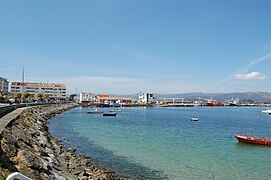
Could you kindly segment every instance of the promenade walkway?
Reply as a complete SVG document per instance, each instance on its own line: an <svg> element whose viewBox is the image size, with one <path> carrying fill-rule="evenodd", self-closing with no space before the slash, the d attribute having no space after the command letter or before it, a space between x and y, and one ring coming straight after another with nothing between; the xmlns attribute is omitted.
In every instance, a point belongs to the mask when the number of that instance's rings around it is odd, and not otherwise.
<svg viewBox="0 0 271 180"><path fill-rule="evenodd" d="M7 114L0 119L0 135L4 129L8 124L22 113L25 109L29 108L30 107L26 107L22 108L19 108L15 110L10 113Z"/></svg>

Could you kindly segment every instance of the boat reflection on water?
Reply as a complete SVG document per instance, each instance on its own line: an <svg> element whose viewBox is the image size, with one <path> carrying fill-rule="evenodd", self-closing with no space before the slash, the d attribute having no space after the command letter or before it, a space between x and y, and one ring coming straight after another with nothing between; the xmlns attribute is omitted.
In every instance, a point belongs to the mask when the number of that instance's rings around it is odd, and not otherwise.
<svg viewBox="0 0 271 180"><path fill-rule="evenodd" d="M99 107L103 108L116 107L120 107L120 104L114 103L108 103L110 104L103 103L105 104L100 104Z"/></svg>

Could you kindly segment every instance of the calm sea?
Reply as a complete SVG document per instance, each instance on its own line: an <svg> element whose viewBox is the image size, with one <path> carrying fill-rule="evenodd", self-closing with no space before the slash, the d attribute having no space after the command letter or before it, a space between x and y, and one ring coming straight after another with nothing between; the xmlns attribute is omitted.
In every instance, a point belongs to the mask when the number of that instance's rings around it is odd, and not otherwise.
<svg viewBox="0 0 271 180"><path fill-rule="evenodd" d="M241 134L271 137L271 116L260 112L266 108L254 107L187 107L183 108L126 108L119 112L116 117L104 117L100 114L86 114L90 108L77 108L57 116L48 123L50 133L56 138L60 140L67 146L77 149L78 153L92 157L95 163L115 171L137 179L245 179L271 179L271 147L252 145L237 142L233 135L234 133ZM192 117L198 117L200 121L194 122L189 120Z"/></svg>

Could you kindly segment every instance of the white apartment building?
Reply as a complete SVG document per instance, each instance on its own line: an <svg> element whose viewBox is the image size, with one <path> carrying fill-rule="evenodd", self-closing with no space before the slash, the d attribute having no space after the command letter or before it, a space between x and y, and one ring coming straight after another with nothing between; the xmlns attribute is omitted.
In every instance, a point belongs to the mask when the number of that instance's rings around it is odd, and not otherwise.
<svg viewBox="0 0 271 180"><path fill-rule="evenodd" d="M57 84L51 83L53 84L43 83L39 83L23 82L25 83L19 82L12 82L11 85L11 93L15 93L13 94L20 93L27 93L36 95L39 94L48 94L50 98L51 97L59 97L66 98L66 86L63 84Z"/></svg>
<svg viewBox="0 0 271 180"><path fill-rule="evenodd" d="M0 92L8 92L8 87L9 83L6 78L0 77Z"/></svg>
<svg viewBox="0 0 271 180"><path fill-rule="evenodd" d="M95 96L91 93L80 93L79 99L79 103L86 102L92 102L94 97Z"/></svg>
<svg viewBox="0 0 271 180"><path fill-rule="evenodd" d="M140 93L139 96L139 101L140 103L149 104L154 102L154 95L150 93Z"/></svg>

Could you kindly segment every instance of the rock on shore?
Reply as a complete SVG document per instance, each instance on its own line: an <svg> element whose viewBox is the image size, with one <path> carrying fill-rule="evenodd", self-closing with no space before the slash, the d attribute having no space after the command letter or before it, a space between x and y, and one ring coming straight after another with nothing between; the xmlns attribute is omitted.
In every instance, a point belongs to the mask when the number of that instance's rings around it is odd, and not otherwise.
<svg viewBox="0 0 271 180"><path fill-rule="evenodd" d="M76 106L76 104L63 104L61 105L53 105L33 107L24 110L19 116L14 118L6 127L0 136L0 179L4 179L11 173L17 171L33 179L80 179L84 180L89 179L126 179L113 172L97 166L91 162L89 158L76 154L76 151L70 148L66 148L62 145L49 134L47 124L47 120L54 116L70 109Z"/></svg>

